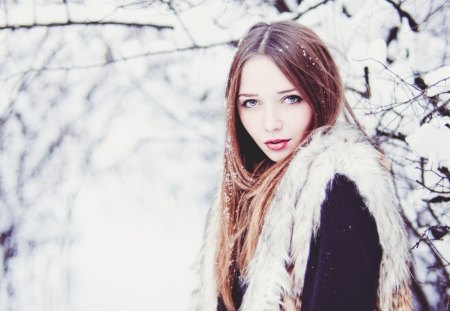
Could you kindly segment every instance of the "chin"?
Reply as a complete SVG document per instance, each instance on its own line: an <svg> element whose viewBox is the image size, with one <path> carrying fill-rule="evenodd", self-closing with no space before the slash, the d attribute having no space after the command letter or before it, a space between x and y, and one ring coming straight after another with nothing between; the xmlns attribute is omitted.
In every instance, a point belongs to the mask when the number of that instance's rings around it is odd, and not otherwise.
<svg viewBox="0 0 450 311"><path fill-rule="evenodd" d="M287 155L287 153L286 153L282 152L284 153L272 154L266 154L267 157L274 162L278 162L284 159Z"/></svg>

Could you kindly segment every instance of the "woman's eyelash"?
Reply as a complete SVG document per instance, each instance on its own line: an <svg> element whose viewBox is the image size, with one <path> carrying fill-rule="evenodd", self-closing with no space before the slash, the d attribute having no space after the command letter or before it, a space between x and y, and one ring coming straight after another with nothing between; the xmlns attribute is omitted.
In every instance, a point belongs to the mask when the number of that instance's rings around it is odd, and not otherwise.
<svg viewBox="0 0 450 311"><path fill-rule="evenodd" d="M294 98L297 100L293 103L299 103L303 101L303 98L297 95L288 95L290 96L286 96L283 100L284 101L289 98ZM242 102L241 106L245 107L243 108L248 108L247 104L250 102L255 102L252 106L256 105L256 103L257 101L253 99L248 99L250 100L244 100L246 101Z"/></svg>
<svg viewBox="0 0 450 311"><path fill-rule="evenodd" d="M284 100L290 98L294 98L296 99L296 103L298 103L302 101L303 100L300 96L296 95L290 95L286 97L285 96Z"/></svg>
<svg viewBox="0 0 450 311"><path fill-rule="evenodd" d="M241 106L246 107L247 107L247 103L252 101L256 101L252 99L248 100L244 100L246 101L242 102Z"/></svg>

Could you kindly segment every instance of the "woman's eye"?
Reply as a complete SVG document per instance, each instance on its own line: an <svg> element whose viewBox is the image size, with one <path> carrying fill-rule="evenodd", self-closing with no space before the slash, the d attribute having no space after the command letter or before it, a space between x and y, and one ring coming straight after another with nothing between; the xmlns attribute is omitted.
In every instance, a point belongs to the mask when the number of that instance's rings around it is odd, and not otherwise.
<svg viewBox="0 0 450 311"><path fill-rule="evenodd" d="M256 100L247 100L243 102L242 105L243 107L248 108L256 106L257 103Z"/></svg>
<svg viewBox="0 0 450 311"><path fill-rule="evenodd" d="M292 104L301 102L303 99L300 97L296 95L291 95L289 96L288 96L284 99L290 104Z"/></svg>

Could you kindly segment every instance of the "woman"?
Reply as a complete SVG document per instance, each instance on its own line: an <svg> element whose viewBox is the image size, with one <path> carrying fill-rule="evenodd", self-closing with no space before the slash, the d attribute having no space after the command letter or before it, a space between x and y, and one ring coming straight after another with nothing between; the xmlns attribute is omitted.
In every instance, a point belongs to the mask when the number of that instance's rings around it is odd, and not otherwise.
<svg viewBox="0 0 450 311"><path fill-rule="evenodd" d="M226 92L227 106L227 133L222 184L215 203L208 214L203 244L197 264L198 283L193 293L191 310L294 310L311 311L344 310L373 311L412 310L408 265L410 261L406 234L402 220L393 202L389 174L383 156L357 127L337 120L345 102L342 83L336 65L324 43L309 29L295 22L286 21L268 24L262 23L255 24L240 42L231 66Z"/></svg>

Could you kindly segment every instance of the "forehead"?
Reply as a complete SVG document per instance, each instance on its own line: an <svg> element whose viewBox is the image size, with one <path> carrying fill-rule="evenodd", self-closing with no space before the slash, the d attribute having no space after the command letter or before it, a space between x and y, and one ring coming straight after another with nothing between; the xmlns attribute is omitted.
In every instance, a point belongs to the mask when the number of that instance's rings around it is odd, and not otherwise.
<svg viewBox="0 0 450 311"><path fill-rule="evenodd" d="M248 60L245 63L242 70L239 89L240 92L260 92L265 93L269 91L278 91L290 88L295 88L293 85L274 62L268 57L264 55L258 55L252 57Z"/></svg>

